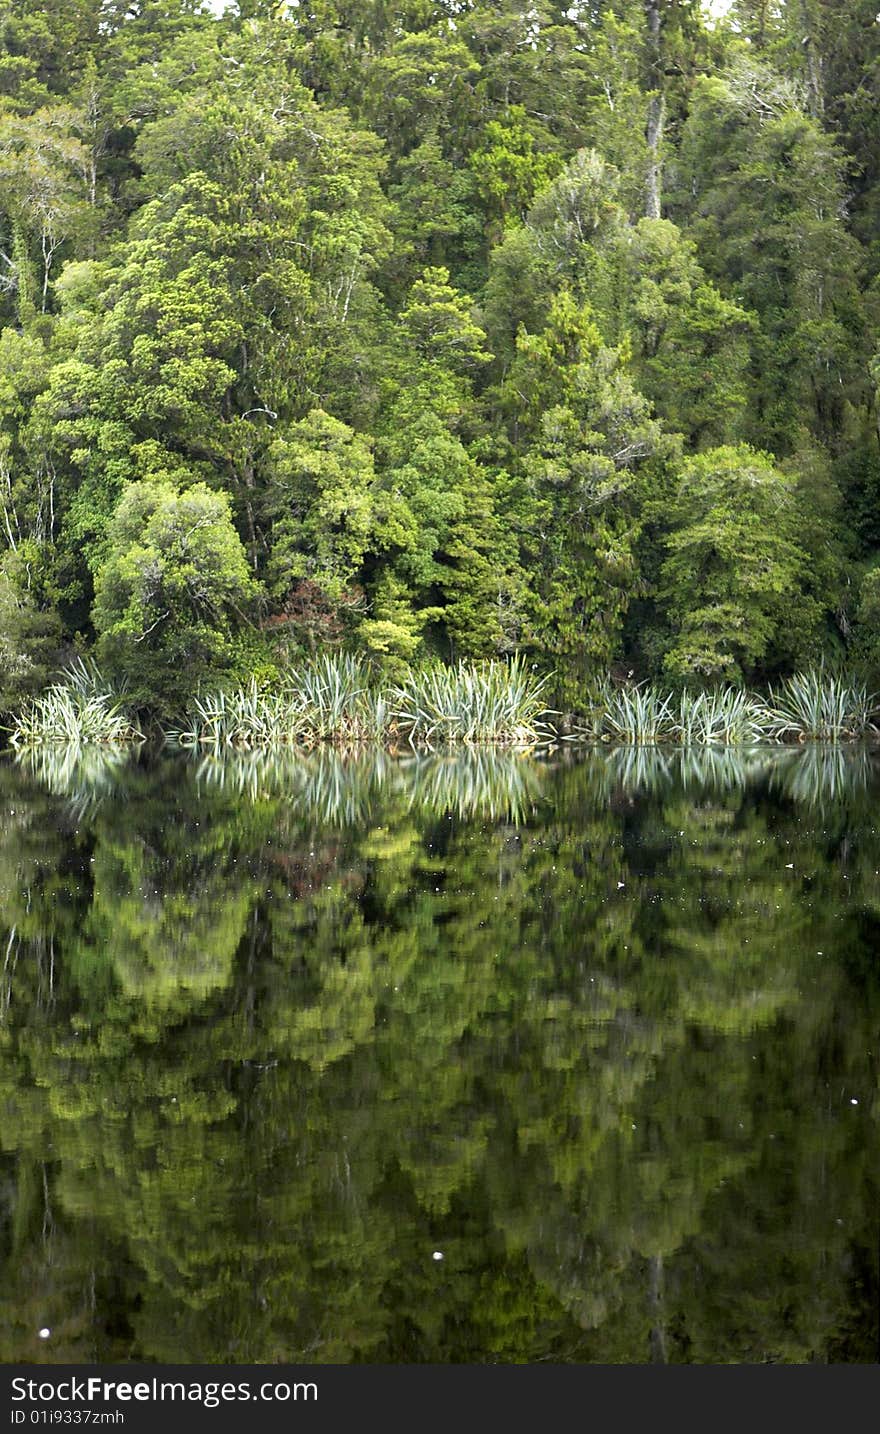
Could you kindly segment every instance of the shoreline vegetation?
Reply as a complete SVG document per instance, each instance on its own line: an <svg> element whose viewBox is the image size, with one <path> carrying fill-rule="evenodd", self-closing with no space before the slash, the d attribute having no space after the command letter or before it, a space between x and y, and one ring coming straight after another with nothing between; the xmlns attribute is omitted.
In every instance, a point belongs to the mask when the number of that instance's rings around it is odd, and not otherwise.
<svg viewBox="0 0 880 1434"><path fill-rule="evenodd" d="M5 729L10 735L11 745L20 751L45 745L98 746L112 747L143 742L147 738L136 723L122 692L114 691L92 660L75 659L62 678L36 697L25 702L10 727Z"/></svg>
<svg viewBox="0 0 880 1434"><path fill-rule="evenodd" d="M705 690L669 690L652 683L615 685L607 676L596 682L570 717L549 707L547 677L536 674L525 661L466 663L413 670L397 683L382 682L358 656L333 653L299 665L275 685L262 689L254 678L244 687L219 690L193 699L180 725L160 731L166 744L206 755L284 748L311 752L325 744L346 748L380 746L390 750L445 750L461 746L524 749L569 744L716 746L857 741L879 735L877 698L862 684L817 668L794 674L763 694L728 684ZM142 744L149 734L124 692L115 691L93 662L77 659L64 678L25 704L10 730L11 747L20 751L55 745L116 747Z"/></svg>
<svg viewBox="0 0 880 1434"><path fill-rule="evenodd" d="M16 742L129 743L171 727L195 747L386 742L396 747L591 741L637 743L844 740L871 732L856 678L880 690L880 162L876 130L880 33L874 10L822 0L738 1L723 17L700 5L634 0L603 6L294 3L290 0L1 1L4 58L0 62L0 716ZM81 695L57 676L73 654L92 654L106 683ZM355 654L377 677L352 695L342 656L328 679L321 654ZM654 685L621 686L603 672Z"/></svg>

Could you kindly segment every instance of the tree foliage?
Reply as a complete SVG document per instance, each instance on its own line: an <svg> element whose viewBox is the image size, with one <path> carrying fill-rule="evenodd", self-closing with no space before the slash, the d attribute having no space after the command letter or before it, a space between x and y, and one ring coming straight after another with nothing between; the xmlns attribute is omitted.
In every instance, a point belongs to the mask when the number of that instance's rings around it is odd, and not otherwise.
<svg viewBox="0 0 880 1434"><path fill-rule="evenodd" d="M809 558L798 542L800 524L792 481L773 466L769 457L743 445L709 450L685 461L667 510L669 529L659 588L674 635L664 660L664 670L677 679L704 681L750 678L761 665L796 660L808 643L819 614L802 583Z"/></svg>
<svg viewBox="0 0 880 1434"><path fill-rule="evenodd" d="M182 492L168 477L157 477L128 485L109 527L107 559L98 572L93 617L98 638L97 653L107 672L126 683L137 700L169 712L203 682L214 682L234 664L233 633L243 620L254 586L241 542L232 525L229 498L197 483Z"/></svg>
<svg viewBox="0 0 880 1434"><path fill-rule="evenodd" d="M741 4L710 26L691 5L618 4L612 10L412 3L392 11L372 4L240 5L217 17L194 0L42 7L4 0L0 13L0 545L11 554L26 546L38 610L60 612L65 641L92 641L97 578L111 558L113 517L131 489L162 474L181 492L197 484L226 497L270 634L291 621L305 642L345 641L394 662L527 650L573 700L598 669L619 664L658 676L687 629L695 667L767 678L798 658L859 656L858 584L847 579L845 556L866 572L876 562L878 261L873 217L880 203L873 109L877 65L875 19L863 6ZM785 475L803 530L792 540L787 502L761 510L769 548L807 566L782 586L809 594L796 641L776 642L764 602L721 596L684 607L669 521L699 469L690 460L746 444ZM725 505L701 519L729 543Z"/></svg>

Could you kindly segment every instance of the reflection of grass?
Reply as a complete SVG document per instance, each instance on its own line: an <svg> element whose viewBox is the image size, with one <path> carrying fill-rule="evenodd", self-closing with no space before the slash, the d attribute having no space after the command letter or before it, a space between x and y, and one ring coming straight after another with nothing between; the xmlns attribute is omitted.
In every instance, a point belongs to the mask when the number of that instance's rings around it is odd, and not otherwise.
<svg viewBox="0 0 880 1434"><path fill-rule="evenodd" d="M875 770L870 751L864 747L845 749L836 744L827 746L814 745L780 754L772 769L772 785L796 802L819 808L826 803L838 802L868 789Z"/></svg>
<svg viewBox="0 0 880 1434"><path fill-rule="evenodd" d="M18 766L54 795L62 796L70 800L74 816L82 818L94 811L101 802L115 790L118 780L128 765L131 753L127 747L73 743L63 746L56 743L24 748L16 752L15 759Z"/></svg>
<svg viewBox="0 0 880 1434"><path fill-rule="evenodd" d="M619 784L627 792L659 792L676 786L686 790L694 788L720 791L741 790L763 777L779 755L776 749L769 747L741 748L698 746L655 748L630 745L612 748L599 759L605 762Z"/></svg>
<svg viewBox="0 0 880 1434"><path fill-rule="evenodd" d="M420 813L437 814L452 812L462 817L482 817L520 822L541 798L543 771L541 765L521 755L506 754L487 749L434 757L421 756L400 764L399 771L406 779L411 807Z"/></svg>
<svg viewBox="0 0 880 1434"><path fill-rule="evenodd" d="M591 757L627 794L658 793L675 789L699 789L720 792L742 790L764 781L797 803L819 807L825 802L837 802L867 789L875 770L870 748L810 745L792 747L764 744L746 748L696 746L663 748L629 745L614 747Z"/></svg>
<svg viewBox="0 0 880 1434"><path fill-rule="evenodd" d="M463 748L441 754L416 752L400 758L375 745L352 753L323 745L310 752L291 748L201 754L191 767L197 783L252 802L265 798L284 799L292 810L310 822L332 826L352 826L374 820L382 805L391 799L415 817L452 814L464 818L523 821L543 798L546 774L552 765L523 753L488 747ZM567 748L568 758L590 769L592 795L597 802L612 802L615 793L660 795L673 790L740 791L764 782L794 802L814 807L841 801L868 790L876 768L872 747L823 745L728 747L621 744L613 747L587 749L579 759L575 749ZM130 749L76 745L52 745L16 752L15 763L52 793L70 799L76 816L85 816L109 795L117 793L130 767Z"/></svg>
<svg viewBox="0 0 880 1434"><path fill-rule="evenodd" d="M488 749L463 751L447 756L415 755L404 760L391 758L382 748L372 748L353 757L325 747L309 754L290 750L260 751L203 756L197 770L197 780L251 798L284 796L294 811L311 820L330 825L352 825L368 821L382 800L392 796L402 799L410 811L418 815L441 815L452 812L463 817L520 820L541 796L542 766L525 756Z"/></svg>
<svg viewBox="0 0 880 1434"><path fill-rule="evenodd" d="M327 825L353 825L367 819L387 780L385 768L392 762L382 749L374 749L350 759L333 749L323 747L313 752L273 748L200 755L196 773L197 784L241 796L251 801L283 798L293 811Z"/></svg>

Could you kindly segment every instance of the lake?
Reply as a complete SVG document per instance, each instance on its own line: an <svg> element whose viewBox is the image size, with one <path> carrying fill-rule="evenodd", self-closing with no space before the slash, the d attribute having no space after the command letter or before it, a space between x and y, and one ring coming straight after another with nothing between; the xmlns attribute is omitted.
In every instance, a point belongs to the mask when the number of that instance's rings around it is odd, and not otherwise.
<svg viewBox="0 0 880 1434"><path fill-rule="evenodd" d="M0 766L0 1362L432 1363L871 1362L879 1357L880 760L865 748L749 751L615 749L537 758L486 753L442 758L242 756L226 762L144 754L131 760L52 752Z"/></svg>

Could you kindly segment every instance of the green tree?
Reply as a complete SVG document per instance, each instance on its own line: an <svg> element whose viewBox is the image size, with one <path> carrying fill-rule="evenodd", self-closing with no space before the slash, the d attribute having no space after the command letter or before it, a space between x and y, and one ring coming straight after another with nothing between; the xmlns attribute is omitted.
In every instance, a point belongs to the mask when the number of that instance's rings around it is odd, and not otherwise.
<svg viewBox="0 0 880 1434"><path fill-rule="evenodd" d="M0 207L6 213L10 247L0 250L4 287L15 292L18 324L24 326L32 322L37 312L46 313L52 298L51 284L65 248L77 237L83 238L90 225L88 152L76 133L78 114L67 106L54 106L26 116L12 114L0 115Z"/></svg>
<svg viewBox="0 0 880 1434"><path fill-rule="evenodd" d="M373 456L367 440L319 409L274 438L268 453L269 484L266 507L271 523L267 584L277 600L283 601L298 580L308 579L333 603L338 603L349 586L358 578L373 526Z"/></svg>
<svg viewBox="0 0 880 1434"><path fill-rule="evenodd" d="M418 420L428 410L456 430L466 427L473 413L473 383L490 358L486 335L475 316L473 302L451 285L449 271L443 267L428 267L413 283L397 321L393 359L386 385L389 395L387 425L395 436L407 424Z"/></svg>
<svg viewBox="0 0 880 1434"><path fill-rule="evenodd" d="M448 269L458 287L468 277L473 288L477 274L483 275L477 264L485 245L483 219L476 207L474 176L445 157L438 133L431 131L397 166L398 181L389 185L389 197L397 207L394 221L395 249L387 264L394 276L393 286L388 289L393 303L399 290L407 291L425 267Z"/></svg>
<svg viewBox="0 0 880 1434"><path fill-rule="evenodd" d="M378 478L375 491L376 526L374 546L381 558L369 588L374 608L361 630L369 648L401 657L414 657L416 637L434 636L430 646L446 655L483 658L509 649L517 605L517 565L509 524L503 520L493 478L437 416L430 413L402 430L388 449L388 463Z"/></svg>
<svg viewBox="0 0 880 1434"><path fill-rule="evenodd" d="M696 249L669 220L642 219L618 237L625 282L619 288L617 323L632 343L634 372L637 382L668 427L684 434L690 446L704 448L735 439L741 431L748 394L749 339L755 328L754 318L710 283L698 263Z"/></svg>
<svg viewBox="0 0 880 1434"><path fill-rule="evenodd" d="M441 32L402 33L398 35L383 54L376 58L370 68L365 104L365 114L375 131L386 140L393 162L413 151L429 132L444 133L447 152L466 143L467 131L475 116L474 84L479 72L479 66L462 41L448 30Z"/></svg>
<svg viewBox="0 0 880 1434"><path fill-rule="evenodd" d="M558 173L563 161L559 152L538 149L524 106L512 105L503 120L490 120L486 126L483 147L474 151L470 158L470 164L477 181L477 191L483 199L490 215L496 215L502 226L509 216L520 218L524 216L537 192Z"/></svg>
<svg viewBox="0 0 880 1434"><path fill-rule="evenodd" d="M705 77L696 88L681 147L682 207L705 268L725 294L758 317L752 345L748 440L781 456L797 451L807 433L834 448L847 432L847 405L864 401L863 356L865 337L858 296L859 249L842 220L846 209L844 161L838 143L800 109L798 88L754 60L744 57L724 76Z"/></svg>
<svg viewBox="0 0 880 1434"><path fill-rule="evenodd" d="M9 712L19 706L24 698L34 695L47 683L60 647L60 625L57 615L50 609L40 606L27 586L27 563L34 556L25 549L0 561L0 711Z"/></svg>
<svg viewBox="0 0 880 1434"><path fill-rule="evenodd" d="M164 714L176 710L199 684L219 681L235 664L234 634L245 619L245 610L255 594L244 551L232 524L229 499L197 483L183 492L165 475L128 487L110 524L107 559L97 577L93 619L98 639L97 654L109 674L126 682L134 700Z"/></svg>
<svg viewBox="0 0 880 1434"><path fill-rule="evenodd" d="M624 352L606 346L589 310L564 289L552 302L547 326L538 334L519 334L518 353L501 392L515 439L523 454L515 523L520 535L522 568L528 575L528 624L534 651L558 664L563 701L575 701L585 679L618 657L622 625L630 601L639 589L636 548L649 471L661 464L670 447L646 399L635 388L626 369Z"/></svg>
<svg viewBox="0 0 880 1434"><path fill-rule="evenodd" d="M710 450L685 461L666 509L668 533L659 589L672 630L663 670L678 681L753 680L758 673L801 656L810 643L822 615L820 605L804 589L807 555L798 543L799 521L793 480L774 467L771 457L741 445Z"/></svg>

